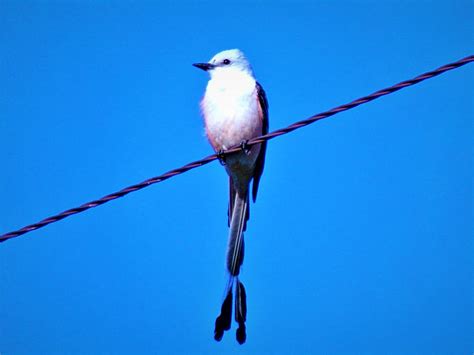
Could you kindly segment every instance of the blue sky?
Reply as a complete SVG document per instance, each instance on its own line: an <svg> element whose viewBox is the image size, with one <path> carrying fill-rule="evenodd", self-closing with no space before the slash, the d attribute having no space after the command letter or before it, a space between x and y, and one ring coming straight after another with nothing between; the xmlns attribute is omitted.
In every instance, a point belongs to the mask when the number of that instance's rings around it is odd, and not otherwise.
<svg viewBox="0 0 474 355"><path fill-rule="evenodd" d="M219 344L212 339L226 278L224 264L227 233L227 179L223 167L214 163L0 245L0 353L30 353L296 353L376 353L459 354L473 351L473 169L473 65L469 65L270 142L257 203L253 205L246 235L246 258L242 273L248 296L248 342L240 347L235 340L235 325ZM222 49L241 48L247 55L268 97L272 130L473 53L474 6L472 1L213 2L1 1L0 6L0 197L0 233L7 232L212 153L204 135L198 105L208 78L190 63L205 61Z"/></svg>

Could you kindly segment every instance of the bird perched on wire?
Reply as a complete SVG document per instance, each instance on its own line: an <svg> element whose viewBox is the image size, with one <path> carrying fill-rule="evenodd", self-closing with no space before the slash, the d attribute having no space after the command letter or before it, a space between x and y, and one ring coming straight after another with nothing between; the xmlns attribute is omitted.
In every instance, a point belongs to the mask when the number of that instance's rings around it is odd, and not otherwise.
<svg viewBox="0 0 474 355"><path fill-rule="evenodd" d="M242 345L246 340L246 329L245 325L247 309L245 287L238 277L244 256L244 233L249 216L249 205L250 183L253 179L252 190L252 198L255 203L259 184L263 172L266 149L266 142L251 146L245 144L250 139L268 133L268 104L264 90L254 77L250 64L242 52L237 49L223 51L215 55L209 62L192 64L196 67L209 72L210 78L201 105L207 137L214 150L219 153L221 162L229 175L229 201L228 214L229 232L226 265L230 277L226 286L220 315L216 318L214 337L217 341L221 340L225 331L230 329L232 320L232 305L234 299L235 319L238 324L236 339ZM223 151L239 145L243 148L239 152L223 155Z"/></svg>

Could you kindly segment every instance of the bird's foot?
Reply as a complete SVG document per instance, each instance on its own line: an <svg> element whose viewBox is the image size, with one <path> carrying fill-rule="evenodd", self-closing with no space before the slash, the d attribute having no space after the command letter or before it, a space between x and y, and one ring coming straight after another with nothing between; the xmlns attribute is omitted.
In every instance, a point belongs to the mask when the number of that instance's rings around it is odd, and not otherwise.
<svg viewBox="0 0 474 355"><path fill-rule="evenodd" d="M224 151L225 150L221 149L217 152L217 157L221 165L225 166L226 164L226 154L225 156Z"/></svg>
<svg viewBox="0 0 474 355"><path fill-rule="evenodd" d="M248 140L242 140L240 144L240 147L243 152L247 155L249 155L250 154L251 146L248 145Z"/></svg>

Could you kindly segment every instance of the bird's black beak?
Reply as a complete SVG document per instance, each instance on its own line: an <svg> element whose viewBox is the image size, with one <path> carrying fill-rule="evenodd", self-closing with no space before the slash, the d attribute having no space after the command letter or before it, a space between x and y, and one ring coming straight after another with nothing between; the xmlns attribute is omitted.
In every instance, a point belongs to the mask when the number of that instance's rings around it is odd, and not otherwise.
<svg viewBox="0 0 474 355"><path fill-rule="evenodd" d="M205 71L207 71L213 68L214 66L213 64L207 63L193 63L195 64L191 64L194 66Z"/></svg>

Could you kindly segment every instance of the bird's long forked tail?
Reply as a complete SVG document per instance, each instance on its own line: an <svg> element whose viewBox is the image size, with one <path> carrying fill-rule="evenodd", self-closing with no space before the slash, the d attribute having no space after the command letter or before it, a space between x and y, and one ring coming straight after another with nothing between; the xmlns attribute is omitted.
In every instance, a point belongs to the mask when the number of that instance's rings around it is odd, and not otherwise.
<svg viewBox="0 0 474 355"><path fill-rule="evenodd" d="M224 300L221 307L221 314L216 318L214 336L215 340L220 341L225 331L230 329L232 318L232 304L234 289L235 286L235 320L238 324L238 328L236 334L236 338L239 344L243 344L246 340L246 329L245 325L247 309L246 298L246 294L244 286L238 277L243 260L244 254L244 244L243 233L248 215L248 205L249 199L247 194L243 197L237 193L233 194L234 202L231 206L231 219L227 255L226 264L229 274L229 281L226 287Z"/></svg>

